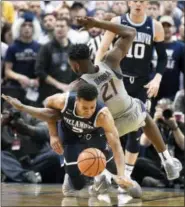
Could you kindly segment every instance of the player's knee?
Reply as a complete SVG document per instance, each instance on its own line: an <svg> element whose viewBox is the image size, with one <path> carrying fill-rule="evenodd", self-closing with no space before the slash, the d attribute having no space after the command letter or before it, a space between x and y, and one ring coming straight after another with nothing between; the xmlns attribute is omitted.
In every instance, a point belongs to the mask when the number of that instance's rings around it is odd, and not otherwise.
<svg viewBox="0 0 185 207"><path fill-rule="evenodd" d="M132 133L131 133L127 141L126 146L126 150L132 153L138 153L140 148L140 142L141 132L140 130L138 132Z"/></svg>

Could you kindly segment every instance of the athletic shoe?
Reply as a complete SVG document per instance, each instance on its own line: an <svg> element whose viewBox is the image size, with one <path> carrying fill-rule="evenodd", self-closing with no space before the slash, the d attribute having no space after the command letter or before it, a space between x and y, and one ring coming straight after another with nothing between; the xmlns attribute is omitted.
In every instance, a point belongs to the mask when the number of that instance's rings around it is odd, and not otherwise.
<svg viewBox="0 0 185 207"><path fill-rule="evenodd" d="M173 163L169 162L169 160L166 160L163 165L166 173L167 175L168 180L173 180L179 178L180 174L180 172L182 169L182 165L178 159L174 158L172 158Z"/></svg>
<svg viewBox="0 0 185 207"><path fill-rule="evenodd" d="M107 180L104 174L103 176L102 174L101 179L99 182L95 181L95 178L94 180L94 184L89 187L89 194L91 195L102 194L106 193L108 189L110 186L110 184Z"/></svg>

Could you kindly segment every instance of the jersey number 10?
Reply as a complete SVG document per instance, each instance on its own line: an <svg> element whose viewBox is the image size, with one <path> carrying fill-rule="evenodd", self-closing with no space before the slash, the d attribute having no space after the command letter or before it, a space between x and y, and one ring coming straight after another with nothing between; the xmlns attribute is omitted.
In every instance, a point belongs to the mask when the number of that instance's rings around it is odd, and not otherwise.
<svg viewBox="0 0 185 207"><path fill-rule="evenodd" d="M136 43L134 46L132 45L129 50L126 56L128 58L133 58L133 57L137 59L141 59L144 58L145 50L145 46L144 44Z"/></svg>
<svg viewBox="0 0 185 207"><path fill-rule="evenodd" d="M105 83L102 87L101 89L102 91L102 98L104 102L105 102L111 99L114 95L118 94L117 90L114 83L113 79L109 80L111 81ZM112 91L111 93L109 92Z"/></svg>

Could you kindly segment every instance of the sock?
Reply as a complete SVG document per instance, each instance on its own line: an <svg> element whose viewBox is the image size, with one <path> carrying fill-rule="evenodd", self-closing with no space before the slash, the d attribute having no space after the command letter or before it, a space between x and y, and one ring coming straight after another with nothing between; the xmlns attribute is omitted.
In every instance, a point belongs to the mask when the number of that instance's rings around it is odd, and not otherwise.
<svg viewBox="0 0 185 207"><path fill-rule="evenodd" d="M132 172L134 168L134 165L125 164L125 176L129 178L131 177Z"/></svg>
<svg viewBox="0 0 185 207"><path fill-rule="evenodd" d="M167 160L172 163L173 163L172 157L171 156L168 151L168 150L163 151L165 152L158 153L163 164L166 160Z"/></svg>

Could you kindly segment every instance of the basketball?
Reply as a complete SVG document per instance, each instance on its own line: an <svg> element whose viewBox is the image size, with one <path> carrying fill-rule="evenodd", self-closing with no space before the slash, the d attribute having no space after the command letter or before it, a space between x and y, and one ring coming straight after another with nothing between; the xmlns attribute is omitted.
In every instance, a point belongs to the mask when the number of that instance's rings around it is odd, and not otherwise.
<svg viewBox="0 0 185 207"><path fill-rule="evenodd" d="M92 148L88 148L83 151L82 151L78 157L77 164L79 169L82 174L89 177L93 177L98 175L105 169L106 165L106 158L102 151L98 150L100 149Z"/></svg>

